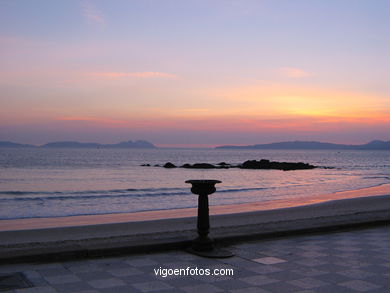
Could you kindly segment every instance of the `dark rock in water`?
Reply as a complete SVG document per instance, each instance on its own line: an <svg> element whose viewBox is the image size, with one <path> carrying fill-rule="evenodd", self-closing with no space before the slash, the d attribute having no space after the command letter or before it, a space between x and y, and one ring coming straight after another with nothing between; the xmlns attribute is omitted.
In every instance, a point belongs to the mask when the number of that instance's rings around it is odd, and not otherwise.
<svg viewBox="0 0 390 293"><path fill-rule="evenodd" d="M225 162L221 162L217 164L218 167L216 168L227 169L229 168L232 167L231 165Z"/></svg>
<svg viewBox="0 0 390 293"><path fill-rule="evenodd" d="M243 163L239 165L233 165L223 162L219 163L215 165L208 163L201 163L189 164L187 163L179 167L182 168L195 169L226 169L230 168L253 169L272 169L288 171L289 170L296 170L313 169L318 167L316 166L305 163L300 162L296 163L292 162L277 162L263 159L259 161L255 160L248 160ZM153 165L157 167L172 168L177 168L177 166L170 162L166 162L163 166L159 165ZM140 166L150 166L150 164L144 164Z"/></svg>
<svg viewBox="0 0 390 293"><path fill-rule="evenodd" d="M155 164L154 167L162 167L158 164Z"/></svg>
<svg viewBox="0 0 390 293"><path fill-rule="evenodd" d="M196 163L192 165L192 168L201 169L210 169L215 168L217 167L213 165L208 163Z"/></svg>
<svg viewBox="0 0 390 293"><path fill-rule="evenodd" d="M167 162L166 165L165 163L163 167L166 168L174 168L178 167L170 162Z"/></svg>
<svg viewBox="0 0 390 293"><path fill-rule="evenodd" d="M202 169L212 169L217 167L213 165L208 163L196 163L192 165L188 164L185 164L181 167L185 168Z"/></svg>
<svg viewBox="0 0 390 293"><path fill-rule="evenodd" d="M140 166L152 166L149 164L143 164Z"/></svg>
<svg viewBox="0 0 390 293"><path fill-rule="evenodd" d="M298 162L299 163L283 162L275 162L267 160L262 160L258 161L254 160L248 160L243 163L240 167L240 168L245 169L274 169L287 171L290 170L296 170L313 169L317 167L306 163Z"/></svg>
<svg viewBox="0 0 390 293"><path fill-rule="evenodd" d="M262 160L258 161L254 160L246 160L241 166L242 169L268 169L270 166L270 161L268 160Z"/></svg>

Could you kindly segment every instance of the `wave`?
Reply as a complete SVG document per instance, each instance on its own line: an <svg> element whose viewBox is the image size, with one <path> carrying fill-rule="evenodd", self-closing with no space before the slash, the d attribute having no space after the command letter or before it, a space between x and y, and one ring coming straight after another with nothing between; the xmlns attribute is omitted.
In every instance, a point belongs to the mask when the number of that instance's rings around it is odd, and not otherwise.
<svg viewBox="0 0 390 293"><path fill-rule="evenodd" d="M363 177L363 179L385 179L390 180L390 177L388 176L365 176L367 177Z"/></svg>
<svg viewBox="0 0 390 293"><path fill-rule="evenodd" d="M102 190L71 191L0 191L0 201L25 201L29 200L33 201L58 200L64 201L65 200L74 200L97 199L113 198L148 197L188 195L192 194L188 188L146 188L144 189L124 189ZM276 187L261 187L257 188L235 188L219 189L218 192L223 193L235 193L253 191L257 191L276 188Z"/></svg>
<svg viewBox="0 0 390 293"><path fill-rule="evenodd" d="M94 190L72 191L0 191L0 195L24 195L45 194L49 195L51 194L55 195L60 194L91 194L112 193L116 193L137 192L146 192L159 191L178 190L182 190L185 188L152 188L138 189L134 189L128 188L130 189L122 189L100 190Z"/></svg>

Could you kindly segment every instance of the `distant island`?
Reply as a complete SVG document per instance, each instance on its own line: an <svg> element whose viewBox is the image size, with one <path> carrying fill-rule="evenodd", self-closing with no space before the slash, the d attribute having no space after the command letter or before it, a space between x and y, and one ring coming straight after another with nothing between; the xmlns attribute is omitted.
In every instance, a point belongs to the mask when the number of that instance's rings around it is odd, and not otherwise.
<svg viewBox="0 0 390 293"><path fill-rule="evenodd" d="M283 150L390 150L390 141L375 140L366 144L358 145L337 144L312 141L294 141L280 142L265 144L246 145L244 146L230 145L218 146L214 149L242 149ZM0 148L142 148L153 149L157 148L155 145L147 141L141 140L134 141L130 140L128 141L121 142L114 144L85 143L74 141L62 141L52 142L39 146L28 144L23 144L6 141L0 141Z"/></svg>
<svg viewBox="0 0 390 293"><path fill-rule="evenodd" d="M22 144L6 141L0 141L0 147L7 148L21 148L32 147L36 147L36 146L29 144Z"/></svg>
<svg viewBox="0 0 390 293"><path fill-rule="evenodd" d="M151 149L157 147L148 141L140 140L134 141L130 140L128 141L122 142L115 144L110 144L88 143L83 143L75 141L69 141L51 142L40 146L36 146L28 144L23 144L15 143L7 141L0 141L0 147L7 148L24 148L28 147L39 148L146 148Z"/></svg>
<svg viewBox="0 0 390 293"><path fill-rule="evenodd" d="M312 141L301 141L281 142L265 144L259 144L243 146L236 146L232 145L220 146L216 147L216 149L260 149L267 150L265 149L279 150L283 150L287 149L292 150L305 150L303 149L312 150L390 150L390 141L375 140L366 144L358 145L335 144L331 143L327 143Z"/></svg>

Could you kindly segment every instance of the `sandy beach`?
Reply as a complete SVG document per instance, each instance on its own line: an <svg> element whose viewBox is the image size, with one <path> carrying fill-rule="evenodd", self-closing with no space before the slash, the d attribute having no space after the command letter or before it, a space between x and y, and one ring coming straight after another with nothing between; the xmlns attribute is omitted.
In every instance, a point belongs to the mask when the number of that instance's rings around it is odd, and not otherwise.
<svg viewBox="0 0 390 293"><path fill-rule="evenodd" d="M122 223L140 221L145 221L180 218L195 217L197 213L197 208L187 208L183 209L165 210L115 214L93 215L74 216L68 217L44 218L19 219L11 220L0 220L0 231L14 231L19 230L42 229L60 227L66 227L92 225L115 223ZM390 195L390 184L360 189L308 197L298 202L297 200L277 200L265 202L255 202L231 205L210 206L210 215L216 215L240 213L252 212L285 208L314 204L329 201L343 199L365 197L384 195ZM210 204L212 204L212 197L218 196L218 192L210 197Z"/></svg>
<svg viewBox="0 0 390 293"><path fill-rule="evenodd" d="M167 245L186 246L196 235L196 209L171 210L109 215L69 217L61 218L6 220L0 221L0 259L19 258L36 255L72 253L88 255L96 251L117 250L124 249L128 252L137 251L141 248L146 249L150 247L160 248ZM300 231L309 231L363 224L390 221L390 183L386 185L307 198L297 206L297 202L283 201L277 201L265 203L250 203L238 205L218 206L211 207L211 235L215 240L242 239L249 236L258 236L282 233L292 233Z"/></svg>

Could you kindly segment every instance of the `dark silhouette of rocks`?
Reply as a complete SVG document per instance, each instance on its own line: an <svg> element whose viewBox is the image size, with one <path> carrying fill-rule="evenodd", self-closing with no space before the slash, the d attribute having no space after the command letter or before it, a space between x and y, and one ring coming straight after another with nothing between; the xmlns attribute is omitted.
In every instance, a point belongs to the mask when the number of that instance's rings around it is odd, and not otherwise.
<svg viewBox="0 0 390 293"><path fill-rule="evenodd" d="M227 169L231 168L252 169L270 169L287 171L294 170L298 170L313 169L319 167L307 163L299 162L279 162L262 159L258 161L256 160L248 160L241 164L235 165L222 162L214 165L209 163L201 163L189 164L187 163L179 167L181 168L192 169ZM172 168L177 168L177 166L170 162L168 162L161 166L159 164L153 166L157 167ZM140 166L150 166L150 164L143 164ZM325 168L333 168L331 167L322 167Z"/></svg>
<svg viewBox="0 0 390 293"><path fill-rule="evenodd" d="M233 167L232 165L225 162L221 162L216 165L220 168L227 169Z"/></svg>
<svg viewBox="0 0 390 293"><path fill-rule="evenodd" d="M290 170L295 170L312 169L316 168L316 166L305 163L300 162L296 163L288 162L276 162L262 159L261 161L251 160L245 161L240 167L240 168L245 169L274 169L287 171Z"/></svg>
<svg viewBox="0 0 390 293"><path fill-rule="evenodd" d="M163 167L166 168L176 168L177 166L170 162L168 162L164 164Z"/></svg>
<svg viewBox="0 0 390 293"><path fill-rule="evenodd" d="M217 168L217 166L207 163L196 163L192 165L190 164L185 164L180 167L184 168L199 169L213 169Z"/></svg>

